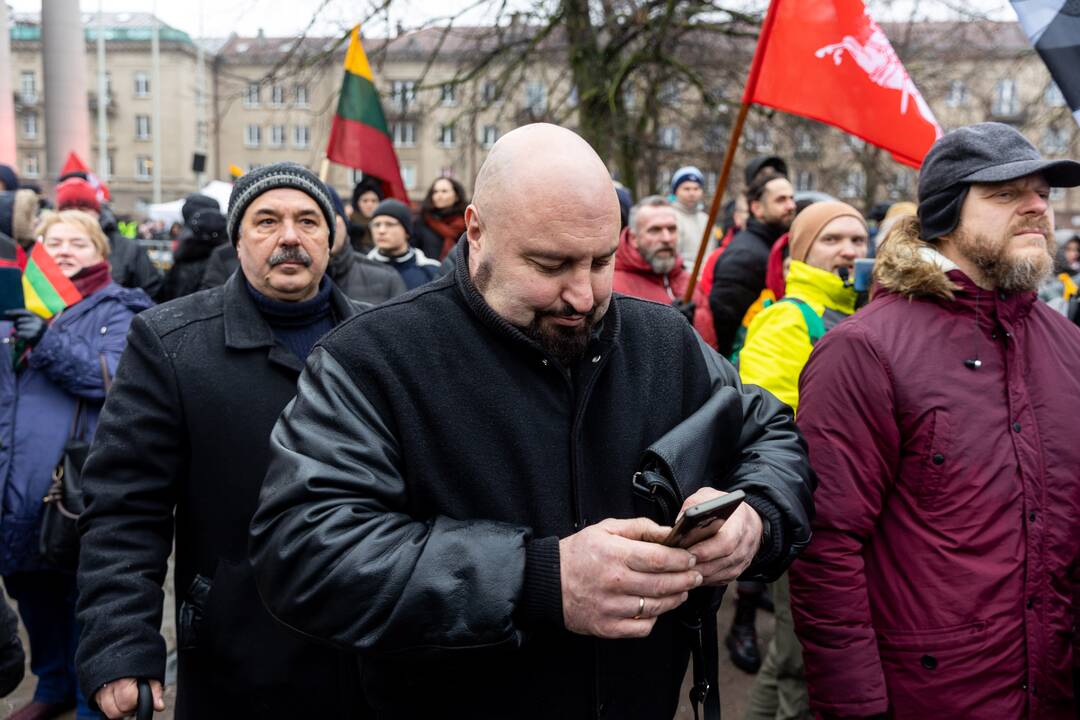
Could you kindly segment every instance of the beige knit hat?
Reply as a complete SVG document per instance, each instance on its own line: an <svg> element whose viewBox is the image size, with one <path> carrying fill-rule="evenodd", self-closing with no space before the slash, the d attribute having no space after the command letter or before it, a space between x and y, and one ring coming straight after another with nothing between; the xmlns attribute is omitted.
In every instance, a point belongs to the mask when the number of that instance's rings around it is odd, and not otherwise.
<svg viewBox="0 0 1080 720"><path fill-rule="evenodd" d="M866 222L862 215L853 207L845 203L837 201L825 201L811 204L801 211L796 217L791 226L789 243L790 257L804 263L814 241L828 223L837 218L848 216L856 218L865 228Z"/></svg>

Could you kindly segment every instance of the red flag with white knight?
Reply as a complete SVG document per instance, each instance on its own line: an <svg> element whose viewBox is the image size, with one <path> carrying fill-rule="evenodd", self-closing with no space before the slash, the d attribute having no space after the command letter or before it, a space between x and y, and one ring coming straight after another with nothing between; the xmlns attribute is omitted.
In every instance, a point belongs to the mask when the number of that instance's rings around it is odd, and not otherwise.
<svg viewBox="0 0 1080 720"><path fill-rule="evenodd" d="M861 0L772 0L760 35L743 102L761 104L832 125L890 152L897 161L918 168L930 147L943 131L879 25L874 21Z"/></svg>

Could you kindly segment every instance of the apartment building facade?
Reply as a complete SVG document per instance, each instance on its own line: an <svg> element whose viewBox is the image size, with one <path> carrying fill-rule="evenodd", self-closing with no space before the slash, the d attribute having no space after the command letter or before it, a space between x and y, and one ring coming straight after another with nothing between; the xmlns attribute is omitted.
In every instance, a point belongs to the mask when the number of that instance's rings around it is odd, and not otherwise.
<svg viewBox="0 0 1080 720"><path fill-rule="evenodd" d="M105 14L110 187L121 212L138 212L150 199L152 172L162 172L163 200L178 198L197 187L191 161L197 152L206 157L205 179L230 179L230 165L244 170L286 159L320 170L340 85L345 38L272 38L261 35L196 42L180 31L161 25L162 168L152 168L152 84L149 34L153 18L144 14ZM562 49L552 48L529 63L507 70L496 65L474 73L476 53L492 41L492 28L466 27L452 29L432 28L365 41L410 198L419 203L432 181L443 174L459 178L468 190L488 148L507 130L542 119L575 126L577 99ZM930 23L885 28L944 128L987 119L1015 124L1050 157L1080 157L1080 134L1050 76L1016 23ZM833 128L782 113L755 108L743 134L735 168L757 153L777 153L787 156L796 188L828 192L868 209L876 201L914 198L916 173L890 160L887 154ZM700 166L714 185L741 89L739 81L754 48L750 41L725 51L731 72L719 73L711 106L698 89L673 80L660 94L659 112L652 121L638 193L663 191L674 169L689 162ZM19 171L27 178L43 180L45 131L39 29L35 15L17 15L12 32L13 77L18 125ZM85 15L89 108L96 133L96 15ZM1054 192L1059 227L1080 230L1080 190ZM327 179L346 197L358 174L350 169L330 164ZM737 171L730 189L742 189ZM205 91L200 108L199 69ZM199 44L204 49L205 63L198 63Z"/></svg>

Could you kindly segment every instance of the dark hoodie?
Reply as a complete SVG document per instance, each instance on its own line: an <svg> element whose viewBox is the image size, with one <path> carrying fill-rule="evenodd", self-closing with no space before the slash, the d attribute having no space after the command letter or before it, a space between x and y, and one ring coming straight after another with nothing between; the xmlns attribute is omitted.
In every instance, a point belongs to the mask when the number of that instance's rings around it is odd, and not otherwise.
<svg viewBox="0 0 1080 720"><path fill-rule="evenodd" d="M174 254L174 263L166 276L160 299L164 301L178 298L199 290L210 256L215 248L227 243L226 222L224 215L216 209L205 208L196 210L193 214Z"/></svg>

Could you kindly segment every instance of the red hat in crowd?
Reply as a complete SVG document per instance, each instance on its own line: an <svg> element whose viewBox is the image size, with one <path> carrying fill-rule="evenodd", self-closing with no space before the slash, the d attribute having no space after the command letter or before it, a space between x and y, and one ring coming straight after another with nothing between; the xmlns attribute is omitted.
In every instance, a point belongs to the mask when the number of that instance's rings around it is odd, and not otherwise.
<svg viewBox="0 0 1080 720"><path fill-rule="evenodd" d="M100 203L97 190L89 181L78 177L71 177L58 184L56 188L57 207L61 210L68 209L88 209L100 213Z"/></svg>

